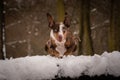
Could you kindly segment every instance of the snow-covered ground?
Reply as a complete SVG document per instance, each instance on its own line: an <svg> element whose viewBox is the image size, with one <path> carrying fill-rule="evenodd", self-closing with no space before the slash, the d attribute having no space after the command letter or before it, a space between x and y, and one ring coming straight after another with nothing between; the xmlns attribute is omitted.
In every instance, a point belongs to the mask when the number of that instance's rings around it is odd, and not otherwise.
<svg viewBox="0 0 120 80"><path fill-rule="evenodd" d="M104 52L101 56L96 54L93 56L82 56L84 55L78 56L72 56L64 57L61 59L55 58L48 55L46 56L35 56L29 57L29 56L21 58L12 59L8 60L0 60L0 80L34 80L53 79L56 77L54 76L63 77L70 77L72 78L79 77L84 74L86 75L93 76L98 75L98 76L103 74L107 75L108 74L112 75L116 77L120 76L120 52L116 51L115 51L111 53Z"/></svg>

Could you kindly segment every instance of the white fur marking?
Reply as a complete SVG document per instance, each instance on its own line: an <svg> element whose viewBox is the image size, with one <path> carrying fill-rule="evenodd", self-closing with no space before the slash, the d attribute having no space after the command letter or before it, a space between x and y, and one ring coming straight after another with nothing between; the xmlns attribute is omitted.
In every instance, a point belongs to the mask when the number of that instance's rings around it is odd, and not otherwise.
<svg viewBox="0 0 120 80"><path fill-rule="evenodd" d="M60 54L60 56L63 56L66 51L66 49L64 45L64 43L59 44L57 43L55 44L57 45L56 49Z"/></svg>
<svg viewBox="0 0 120 80"><path fill-rule="evenodd" d="M61 36L64 37L63 33L63 29L64 25L63 23L60 23L59 27L60 27L59 31L59 35L63 35Z"/></svg>

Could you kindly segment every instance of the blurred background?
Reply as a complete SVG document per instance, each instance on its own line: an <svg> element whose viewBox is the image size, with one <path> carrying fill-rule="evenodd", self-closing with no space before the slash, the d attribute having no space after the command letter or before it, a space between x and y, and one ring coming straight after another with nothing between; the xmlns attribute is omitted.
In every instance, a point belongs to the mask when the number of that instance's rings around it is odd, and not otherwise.
<svg viewBox="0 0 120 80"><path fill-rule="evenodd" d="M72 32L77 33L81 40L78 45L78 49L75 53L75 55L88 55L101 54L105 51L111 52L116 50L120 52L120 0L1 0L1 4L2 6L0 9L0 29L1 27L0 32L1 33L0 38L0 47L1 51L0 52L0 59L8 58L12 57L14 58L27 56L42 55L47 55L47 54L44 49L45 44L46 42L49 38L50 28L49 30L46 14L48 11L53 16L56 22L59 22L64 20L64 13L67 12L71 20L71 26L70 28Z"/></svg>

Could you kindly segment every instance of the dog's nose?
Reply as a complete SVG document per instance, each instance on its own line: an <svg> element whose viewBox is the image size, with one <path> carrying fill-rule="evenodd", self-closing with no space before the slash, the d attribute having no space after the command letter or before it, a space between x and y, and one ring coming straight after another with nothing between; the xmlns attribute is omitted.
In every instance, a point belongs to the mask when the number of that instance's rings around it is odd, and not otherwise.
<svg viewBox="0 0 120 80"><path fill-rule="evenodd" d="M62 35L59 35L59 40L61 43L62 39Z"/></svg>

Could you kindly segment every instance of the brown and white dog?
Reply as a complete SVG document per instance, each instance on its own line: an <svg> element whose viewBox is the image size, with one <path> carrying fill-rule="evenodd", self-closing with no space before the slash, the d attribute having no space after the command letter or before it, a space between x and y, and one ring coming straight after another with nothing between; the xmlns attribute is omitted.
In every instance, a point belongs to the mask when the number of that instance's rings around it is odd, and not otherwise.
<svg viewBox="0 0 120 80"><path fill-rule="evenodd" d="M49 24L50 29L51 27L50 38L47 42L45 46L45 50L52 56L54 56L60 58L64 56L64 55L68 56L66 55L72 55L74 51L75 51L77 47L77 43L76 42L75 37L69 30L70 25L70 21L66 12L65 17L65 18L63 22L57 23L55 22L52 16L48 13L47 12L47 17Z"/></svg>

